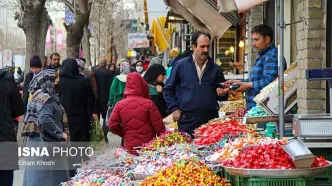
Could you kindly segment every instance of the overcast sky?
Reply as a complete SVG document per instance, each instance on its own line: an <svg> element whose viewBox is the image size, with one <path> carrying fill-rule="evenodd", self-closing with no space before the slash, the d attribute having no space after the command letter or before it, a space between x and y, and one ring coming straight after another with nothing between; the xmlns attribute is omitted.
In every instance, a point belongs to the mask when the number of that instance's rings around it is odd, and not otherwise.
<svg viewBox="0 0 332 186"><path fill-rule="evenodd" d="M151 25L153 20L161 16L166 16L167 14L167 6L165 5L163 0L147 0L147 5L149 13L148 15L149 17L149 21L151 27ZM151 11L153 12L150 12Z"/></svg>

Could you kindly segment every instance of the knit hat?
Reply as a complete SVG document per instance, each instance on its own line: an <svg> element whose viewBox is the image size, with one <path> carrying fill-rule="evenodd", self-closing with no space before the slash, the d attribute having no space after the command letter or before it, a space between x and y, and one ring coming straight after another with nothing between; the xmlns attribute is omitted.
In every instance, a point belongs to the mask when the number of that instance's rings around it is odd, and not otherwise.
<svg viewBox="0 0 332 186"><path fill-rule="evenodd" d="M39 56L33 56L30 61L30 67L33 67L42 68L42 65L41 60Z"/></svg>

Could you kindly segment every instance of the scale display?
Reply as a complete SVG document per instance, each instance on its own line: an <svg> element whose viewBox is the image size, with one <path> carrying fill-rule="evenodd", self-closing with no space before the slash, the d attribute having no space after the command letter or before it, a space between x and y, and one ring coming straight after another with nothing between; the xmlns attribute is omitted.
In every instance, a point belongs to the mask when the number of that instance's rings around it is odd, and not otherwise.
<svg viewBox="0 0 332 186"><path fill-rule="evenodd" d="M306 77L307 79L312 81L317 80L332 80L332 68L324 68L322 69L307 69L306 72Z"/></svg>

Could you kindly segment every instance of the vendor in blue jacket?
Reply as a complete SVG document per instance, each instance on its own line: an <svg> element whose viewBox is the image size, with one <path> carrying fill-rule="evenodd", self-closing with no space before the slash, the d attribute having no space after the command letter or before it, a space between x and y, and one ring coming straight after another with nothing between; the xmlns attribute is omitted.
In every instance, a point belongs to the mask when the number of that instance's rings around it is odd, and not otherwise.
<svg viewBox="0 0 332 186"><path fill-rule="evenodd" d="M219 110L218 100L221 101L227 100L228 97L227 90L219 88L221 83L225 81L223 73L219 66L215 64L213 59L209 58L209 50L211 41L211 37L209 34L198 31L193 34L192 39L193 54L179 61L174 65L170 77L168 78L164 87L164 98L168 106L169 111L171 111L173 116L173 120L178 122L179 131L188 133L188 134L192 135L194 130L210 120L218 117L218 108Z"/></svg>

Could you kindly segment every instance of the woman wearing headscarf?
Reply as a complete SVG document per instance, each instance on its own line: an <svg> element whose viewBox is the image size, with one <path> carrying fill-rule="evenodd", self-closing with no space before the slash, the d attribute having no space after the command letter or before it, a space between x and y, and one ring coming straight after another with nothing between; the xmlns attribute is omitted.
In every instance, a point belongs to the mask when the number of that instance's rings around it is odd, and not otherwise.
<svg viewBox="0 0 332 186"><path fill-rule="evenodd" d="M53 69L45 69L34 77L31 82L30 85L32 95L27 107L27 112L24 118L25 128L23 136L24 135L28 136L27 147L36 147L45 148L45 142L56 142L60 143L65 141L69 141L69 133L65 109L60 105L59 100L54 88L56 74ZM69 180L70 174L68 170L65 170L69 164L66 158L61 156L53 157L42 156L44 157L28 157L28 161L37 161L35 160L47 161L56 159L55 163L57 167L61 167L61 170L55 170L54 165L49 167L45 165L38 167L38 164L34 166L27 165L25 169L23 184L24 186L47 185L58 185L62 182ZM42 170L37 170L35 169L42 168ZM54 143L46 143L49 145ZM49 151L51 155L53 153Z"/></svg>
<svg viewBox="0 0 332 186"><path fill-rule="evenodd" d="M123 96L126 84L127 76L131 71L131 68L129 63L127 62L122 62L120 65L120 75L117 75L114 79L111 85L109 97L108 105L112 107L113 106L119 101L124 98L123 97Z"/></svg>
<svg viewBox="0 0 332 186"><path fill-rule="evenodd" d="M148 70L146 72L144 76L145 81L148 82L150 99L154 102L163 118L164 117L166 117L167 105L163 97L163 92L162 94L163 88L163 83L165 79L166 75L166 72L165 67L159 64L155 64L151 66L150 66Z"/></svg>
<svg viewBox="0 0 332 186"><path fill-rule="evenodd" d="M142 73L142 77L144 77L145 74L149 68L153 65L157 64L162 65L162 59L161 59L158 57L153 57L149 63L148 68Z"/></svg>
<svg viewBox="0 0 332 186"><path fill-rule="evenodd" d="M71 141L80 142L86 142L90 141L90 133L91 119L95 101L91 84L88 78L84 77L82 68L80 73L80 68L78 64L78 60L71 58L67 58L63 63L60 72L60 80L57 89L59 96L60 102L63 106L66 112L67 112L70 132Z"/></svg>

